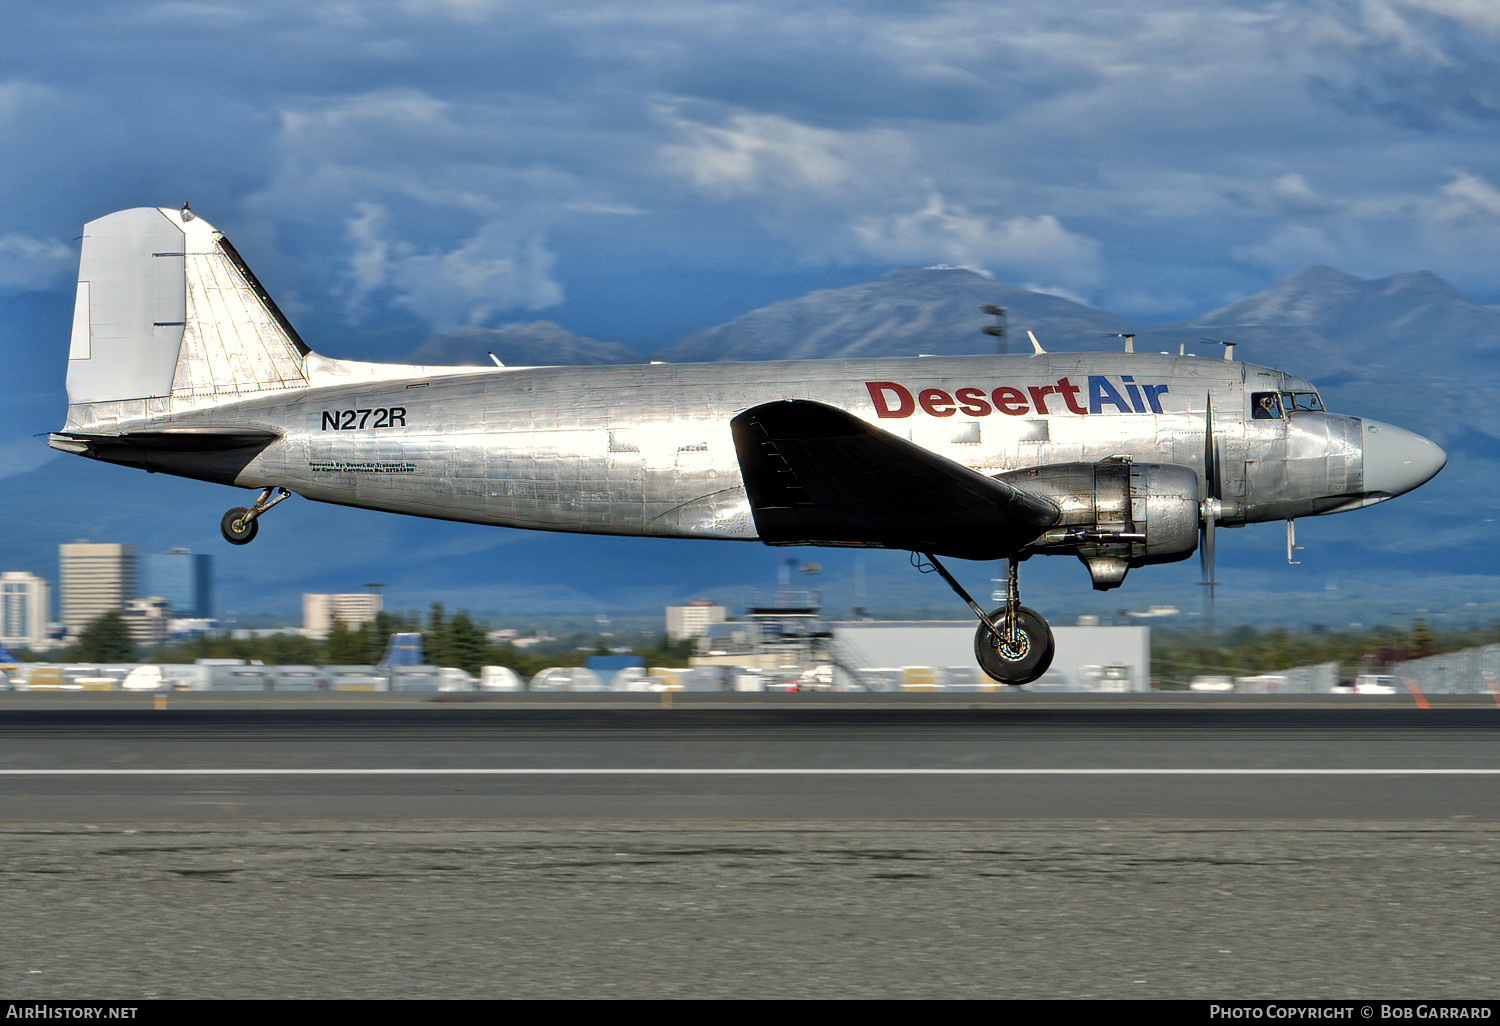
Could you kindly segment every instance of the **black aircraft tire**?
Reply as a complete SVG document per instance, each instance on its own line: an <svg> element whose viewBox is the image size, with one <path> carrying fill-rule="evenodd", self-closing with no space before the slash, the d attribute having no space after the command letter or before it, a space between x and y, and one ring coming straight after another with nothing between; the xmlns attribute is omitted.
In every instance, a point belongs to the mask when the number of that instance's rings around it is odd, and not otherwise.
<svg viewBox="0 0 1500 1026"><path fill-rule="evenodd" d="M245 545L254 539L258 531L258 520L241 520L249 514L248 508L236 507L227 511L221 520L221 532L226 541L236 545Z"/></svg>
<svg viewBox="0 0 1500 1026"><path fill-rule="evenodd" d="M981 623L976 631L974 648L977 661L986 674L995 680L1014 687L1034 681L1042 676L1050 666L1055 652L1054 636L1045 620L1033 610L1021 606L1019 613L1019 627L1022 637L1016 652L1008 653L995 643L994 635L985 624ZM1005 611L1003 607L993 611L989 616L997 623L1003 619Z"/></svg>

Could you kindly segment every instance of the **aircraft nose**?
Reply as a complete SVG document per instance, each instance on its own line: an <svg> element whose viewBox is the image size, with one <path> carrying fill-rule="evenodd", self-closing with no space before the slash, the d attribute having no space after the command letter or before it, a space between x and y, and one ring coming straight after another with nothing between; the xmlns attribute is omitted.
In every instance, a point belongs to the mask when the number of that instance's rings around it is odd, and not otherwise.
<svg viewBox="0 0 1500 1026"><path fill-rule="evenodd" d="M1424 437L1403 429L1375 421L1364 420L1362 433L1364 480L1364 491L1368 499L1377 501L1407 492L1423 484L1437 474L1446 465L1447 455L1441 448Z"/></svg>

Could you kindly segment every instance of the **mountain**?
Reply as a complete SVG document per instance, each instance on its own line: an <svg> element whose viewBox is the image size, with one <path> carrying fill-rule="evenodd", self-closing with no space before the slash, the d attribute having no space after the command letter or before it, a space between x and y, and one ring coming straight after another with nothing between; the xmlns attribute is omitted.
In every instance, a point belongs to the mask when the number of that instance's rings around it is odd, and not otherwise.
<svg viewBox="0 0 1500 1026"><path fill-rule="evenodd" d="M622 345L576 335L548 321L538 321L530 324L496 329L472 327L429 338L410 353L409 362L422 365L488 365L491 352L506 366L593 365L644 363L643 357Z"/></svg>
<svg viewBox="0 0 1500 1026"><path fill-rule="evenodd" d="M987 304L1007 308L1009 352L1031 351L1024 332L1033 330L1046 348L1091 348L1101 334L1138 330L1125 320L1063 298L999 283L972 271L953 268L916 269L904 267L862 285L816 292L760 309L695 335L654 355L669 362L705 362L730 360L839 359L895 356L983 354L996 352L995 339L979 330L992 320L978 309Z"/></svg>
<svg viewBox="0 0 1500 1026"><path fill-rule="evenodd" d="M1364 280L1320 265L1306 269L1258 293L1195 319L1149 329L1152 340L1195 341L1203 335L1243 344L1235 356L1252 362L1276 363L1309 378L1366 374L1374 368L1419 371L1423 377L1450 375L1500 380L1494 357L1500 350L1500 310L1474 302L1443 280L1427 272L1406 273L1375 280Z"/></svg>

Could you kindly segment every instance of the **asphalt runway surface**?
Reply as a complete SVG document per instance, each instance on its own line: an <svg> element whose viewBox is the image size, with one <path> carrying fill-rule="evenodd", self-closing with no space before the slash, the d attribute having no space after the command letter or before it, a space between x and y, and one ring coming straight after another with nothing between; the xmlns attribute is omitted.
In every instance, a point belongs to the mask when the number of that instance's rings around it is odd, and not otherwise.
<svg viewBox="0 0 1500 1026"><path fill-rule="evenodd" d="M1500 710L1492 701L1316 702L1025 701L841 702L801 695L766 703L637 702L359 703L197 695L156 710L143 698L11 695L0 701L0 874L6 883L0 998L672 998L907 998L1490 999L1499 994Z"/></svg>

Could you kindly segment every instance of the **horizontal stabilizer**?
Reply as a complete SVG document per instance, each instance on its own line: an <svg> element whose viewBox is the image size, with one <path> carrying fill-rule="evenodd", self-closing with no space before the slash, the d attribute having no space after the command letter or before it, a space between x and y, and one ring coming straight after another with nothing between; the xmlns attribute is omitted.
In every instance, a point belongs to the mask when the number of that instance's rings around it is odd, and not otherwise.
<svg viewBox="0 0 1500 1026"><path fill-rule="evenodd" d="M973 559L998 559L1014 553L1059 520L1056 505L1007 483L990 478L871 425L837 408L806 400L790 400L756 406L734 417L731 426L741 470L760 540L772 545L808 544L893 548Z"/></svg>
<svg viewBox="0 0 1500 1026"><path fill-rule="evenodd" d="M280 437L279 433L242 428L181 428L128 432L121 434L54 433L48 436L48 445L55 449L107 462L159 472L230 484L252 459Z"/></svg>

